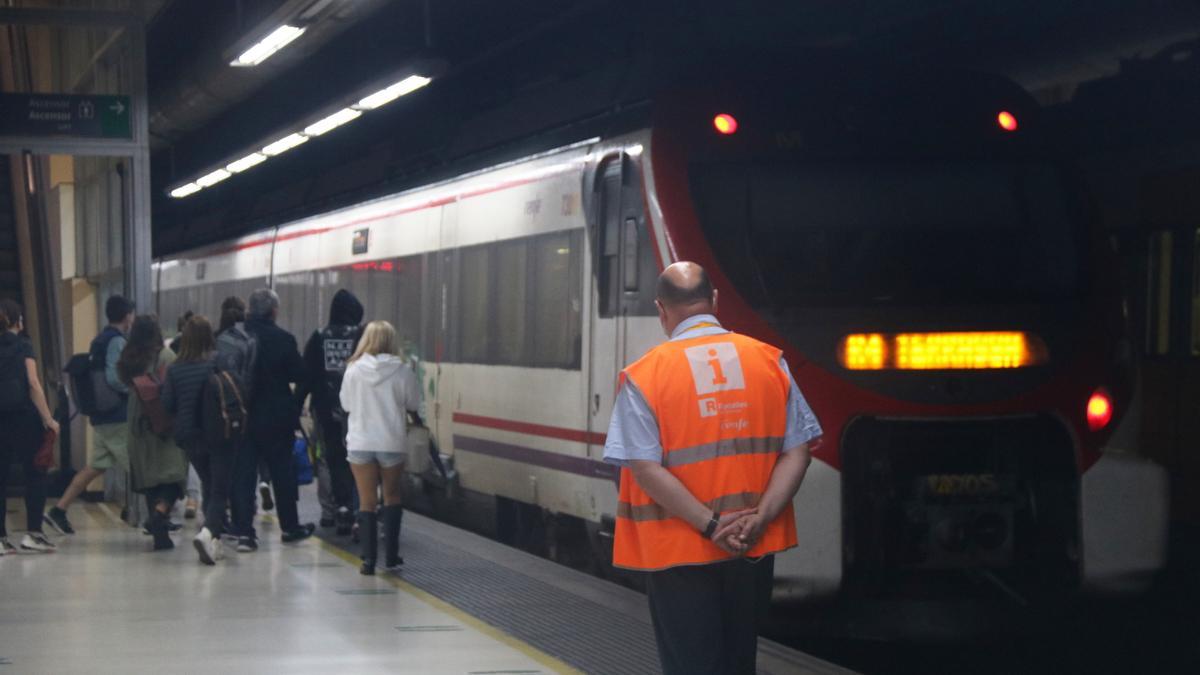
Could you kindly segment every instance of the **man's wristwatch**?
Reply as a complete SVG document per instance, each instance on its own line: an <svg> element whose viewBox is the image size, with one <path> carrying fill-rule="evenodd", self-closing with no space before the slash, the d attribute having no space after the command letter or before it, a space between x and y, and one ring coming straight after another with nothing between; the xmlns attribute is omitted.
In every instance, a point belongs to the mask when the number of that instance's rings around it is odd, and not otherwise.
<svg viewBox="0 0 1200 675"><path fill-rule="evenodd" d="M704 537L710 539L716 531L719 524L719 515L715 510L707 526L703 532Z"/></svg>

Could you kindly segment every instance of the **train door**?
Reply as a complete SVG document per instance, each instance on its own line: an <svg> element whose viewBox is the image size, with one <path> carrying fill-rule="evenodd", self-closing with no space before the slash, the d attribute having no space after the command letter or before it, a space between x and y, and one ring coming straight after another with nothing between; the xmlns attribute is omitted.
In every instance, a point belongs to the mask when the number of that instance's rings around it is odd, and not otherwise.
<svg viewBox="0 0 1200 675"><path fill-rule="evenodd" d="M589 212L589 228L594 309L590 328L589 418L589 456L598 460L603 454L603 440L608 428L620 370L642 354L631 351L630 328L637 317L654 316L653 289L657 271L648 231L640 176L635 162L623 152L614 151L601 160L596 171Z"/></svg>
<svg viewBox="0 0 1200 675"><path fill-rule="evenodd" d="M1172 509L1174 518L1200 525L1200 496L1196 489L1200 484L1200 227L1188 226L1157 229L1149 234L1146 247L1145 354L1142 365L1142 382L1144 397L1141 440L1147 454L1165 465L1172 475Z"/></svg>

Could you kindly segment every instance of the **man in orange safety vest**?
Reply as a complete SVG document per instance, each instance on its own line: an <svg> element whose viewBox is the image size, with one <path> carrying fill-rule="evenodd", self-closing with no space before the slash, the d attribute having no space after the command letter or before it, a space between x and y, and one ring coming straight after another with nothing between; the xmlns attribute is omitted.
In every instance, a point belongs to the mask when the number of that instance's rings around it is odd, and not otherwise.
<svg viewBox="0 0 1200 675"><path fill-rule="evenodd" d="M669 339L623 370L605 448L605 460L622 466L614 545L614 566L648 572L647 591L662 667L666 675L755 673L757 621L769 601L774 554L797 545L792 503L810 463L809 445L822 434L820 426L793 379L779 348L725 330L715 317L718 295L703 268L692 262L679 262L668 267L658 279L656 304L662 326Z"/></svg>

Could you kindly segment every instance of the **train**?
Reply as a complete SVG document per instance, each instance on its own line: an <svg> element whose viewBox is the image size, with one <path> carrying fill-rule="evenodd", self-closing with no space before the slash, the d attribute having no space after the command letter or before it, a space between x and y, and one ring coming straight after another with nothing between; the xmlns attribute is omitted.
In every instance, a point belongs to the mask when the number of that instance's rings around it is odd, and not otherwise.
<svg viewBox="0 0 1200 675"><path fill-rule="evenodd" d="M424 493L465 504L506 538L577 536L598 568L608 562L617 500L617 469L601 460L619 371L663 339L654 304L655 277L667 264L684 259L703 264L721 294L720 319L726 327L779 346L825 431L795 503L800 546L777 557L775 591L781 601L853 596L924 599L987 591L1016 602L1051 596L1144 589L1166 560L1166 474L1136 448L1136 365L1110 243L1100 228L1085 187L1036 102L1013 82L977 72L850 77L837 73L763 77L742 73L678 85L656 97L642 116L606 133L227 241L163 256L152 263L156 309L168 334L183 311L214 312L223 298L270 285L281 297L280 324L302 339L325 323L332 294L345 287L364 301L368 318L392 321L421 371L426 419L450 478L420 456L411 456L410 477Z"/></svg>

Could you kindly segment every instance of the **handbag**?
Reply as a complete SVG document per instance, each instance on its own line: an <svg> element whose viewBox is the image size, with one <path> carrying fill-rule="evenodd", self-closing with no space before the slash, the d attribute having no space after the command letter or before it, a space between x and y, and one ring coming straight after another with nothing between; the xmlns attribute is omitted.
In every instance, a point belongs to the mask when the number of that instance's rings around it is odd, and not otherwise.
<svg viewBox="0 0 1200 675"><path fill-rule="evenodd" d="M44 471L51 469L55 466L54 450L57 439L57 433L50 429L46 429L43 436L42 442L35 454L32 463L35 468Z"/></svg>

